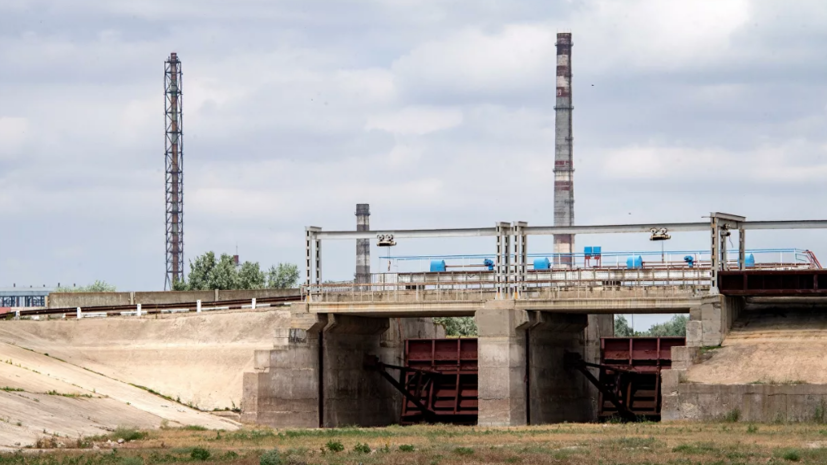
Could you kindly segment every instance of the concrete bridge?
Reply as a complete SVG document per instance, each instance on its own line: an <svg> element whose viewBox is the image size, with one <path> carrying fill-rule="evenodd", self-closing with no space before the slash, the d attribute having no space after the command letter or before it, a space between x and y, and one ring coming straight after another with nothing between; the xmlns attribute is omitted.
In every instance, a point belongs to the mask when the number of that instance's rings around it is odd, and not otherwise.
<svg viewBox="0 0 827 465"><path fill-rule="evenodd" d="M382 378L365 372L361 364L365 355L377 355L388 364L400 359L401 345L390 343L385 334L395 326L398 339L421 333L425 316L473 316L478 328L479 390L479 425L516 425L595 420L596 392L583 377L563 367L564 353L573 352L594 363L599 360L600 338L612 335L614 313L689 313L686 347L673 348L673 364L684 371L696 361L701 347L719 347L753 295L791 296L809 286L809 293L819 296L817 271L786 263L764 270L746 269L746 230L826 228L827 221L773 221L751 222L740 216L712 212L709 222L570 227L530 227L525 222L499 223L490 228L327 232L317 227L306 228L307 271L303 303L294 305L285 318L274 349L256 352L256 372L245 375L245 420L277 426L333 427L351 424L373 426L398 422L400 396ZM407 238L475 237L488 236L496 239L496 259L490 271L378 275L351 283L322 283L322 241L327 240L377 240L388 243ZM546 271L528 269L528 236L549 234L664 233L705 231L711 234L709 263L679 268L625 269L554 267ZM739 234L738 261L727 261L726 239L733 231ZM749 278L752 274L780 275L802 272L796 279ZM679 417L673 402L666 417ZM678 390L674 375L668 389ZM366 259L357 260L364 275ZM738 283L761 282L756 287Z"/></svg>

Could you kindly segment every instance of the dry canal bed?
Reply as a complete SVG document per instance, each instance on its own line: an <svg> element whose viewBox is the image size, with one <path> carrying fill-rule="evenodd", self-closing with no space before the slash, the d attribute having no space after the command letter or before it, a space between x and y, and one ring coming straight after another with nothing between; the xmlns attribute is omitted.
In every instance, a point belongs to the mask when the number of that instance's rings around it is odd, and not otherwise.
<svg viewBox="0 0 827 465"><path fill-rule="evenodd" d="M572 424L537 427L491 428L452 426L421 426L377 428L351 428L327 430L294 430L244 429L226 432L196 428L150 430L145 432L121 430L108 437L84 438L45 438L39 442L45 447L64 446L59 449L36 451L30 449L0 456L0 464L115 464L132 465L166 463L260 464L444 464L502 463L543 464L671 464L679 465L712 464L827 464L827 424L753 425L741 423L673 424L640 423L636 424ZM275 448L279 450L278 461L268 462L265 454ZM128 439L121 444L116 443L119 437Z"/></svg>

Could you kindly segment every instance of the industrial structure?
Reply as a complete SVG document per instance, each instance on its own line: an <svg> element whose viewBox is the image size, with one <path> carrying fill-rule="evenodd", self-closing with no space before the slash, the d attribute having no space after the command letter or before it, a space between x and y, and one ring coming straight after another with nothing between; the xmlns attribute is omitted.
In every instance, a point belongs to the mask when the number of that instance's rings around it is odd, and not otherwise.
<svg viewBox="0 0 827 465"><path fill-rule="evenodd" d="M370 283L371 276L370 273L370 239L361 239L356 241L356 262L355 283L362 284ZM356 209L356 216L357 220L356 227L356 231L370 231L370 208L369 204L357 204Z"/></svg>
<svg viewBox="0 0 827 465"><path fill-rule="evenodd" d="M554 226L561 227L574 226L573 141L572 118L572 90L571 53L573 44L571 33L558 33L556 46L557 50L555 124L555 153L554 176ZM556 234L554 238L555 252L566 264L570 264L570 256L574 251L574 234Z"/></svg>
<svg viewBox="0 0 827 465"><path fill-rule="evenodd" d="M169 290L184 279L184 215L183 208L184 202L183 179L183 138L182 77L181 62L174 51L165 62L164 86L165 92L164 104L165 108L165 159L166 235L166 260L165 289Z"/></svg>

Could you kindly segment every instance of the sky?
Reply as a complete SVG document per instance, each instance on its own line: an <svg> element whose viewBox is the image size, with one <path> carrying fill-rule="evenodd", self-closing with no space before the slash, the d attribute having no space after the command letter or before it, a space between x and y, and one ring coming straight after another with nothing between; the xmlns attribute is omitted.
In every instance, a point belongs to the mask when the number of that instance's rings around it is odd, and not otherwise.
<svg viewBox="0 0 827 465"><path fill-rule="evenodd" d="M283 261L304 265L304 226L336 230L355 228L355 203L370 203L372 229L493 226L496 221L526 221L531 225L553 224L553 165L556 32L572 32L576 224L700 221L712 211L731 212L755 220L825 218L827 161L827 3L819 1L496 0L140 0L3 0L0 4L0 184L0 287L85 284L101 278L123 290L160 290L165 283L163 62L174 50L182 61L184 102L185 259L210 251L233 253L266 267ZM493 238L473 240L410 240L395 247L394 255L494 252ZM822 231L750 233L748 248L799 247L827 257ZM355 244L325 243L325 279L349 279L353 275ZM579 238L576 245L602 245L603 250L657 250L644 236L626 235ZM668 249L708 249L708 234L674 234ZM532 239L533 252L552 251L550 238Z"/></svg>

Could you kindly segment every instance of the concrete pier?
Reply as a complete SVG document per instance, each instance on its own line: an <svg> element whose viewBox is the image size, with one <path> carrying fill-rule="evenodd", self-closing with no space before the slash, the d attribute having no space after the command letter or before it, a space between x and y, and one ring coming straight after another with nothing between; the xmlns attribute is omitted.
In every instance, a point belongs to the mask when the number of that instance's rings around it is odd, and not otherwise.
<svg viewBox="0 0 827 465"><path fill-rule="evenodd" d="M526 356L525 331L528 326L527 312L514 309L513 301L489 301L475 316L478 332L479 388L478 387L479 415L478 424L482 426L518 426L527 424L525 379L526 377Z"/></svg>

